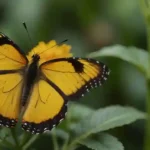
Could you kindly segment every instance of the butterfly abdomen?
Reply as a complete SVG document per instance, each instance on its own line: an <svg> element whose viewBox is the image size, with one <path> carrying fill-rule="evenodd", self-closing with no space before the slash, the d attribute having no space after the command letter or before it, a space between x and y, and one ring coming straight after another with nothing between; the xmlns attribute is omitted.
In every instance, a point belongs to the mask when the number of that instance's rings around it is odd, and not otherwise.
<svg viewBox="0 0 150 150"><path fill-rule="evenodd" d="M38 55L34 55L33 58L32 62L29 66L26 71L24 84L22 98L22 106L24 106L26 104L27 100L30 95L30 92L33 90L31 90L36 79L38 74L38 63L39 59L40 59Z"/></svg>

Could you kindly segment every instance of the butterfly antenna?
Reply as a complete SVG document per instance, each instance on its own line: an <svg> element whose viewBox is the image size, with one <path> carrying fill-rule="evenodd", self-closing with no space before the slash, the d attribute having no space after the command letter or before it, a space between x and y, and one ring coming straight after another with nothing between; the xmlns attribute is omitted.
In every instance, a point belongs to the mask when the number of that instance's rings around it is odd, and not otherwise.
<svg viewBox="0 0 150 150"><path fill-rule="evenodd" d="M33 43L31 37L29 33L28 28L25 22L23 22L23 25L27 33L31 46L33 47ZM34 53L35 55L35 52Z"/></svg>
<svg viewBox="0 0 150 150"><path fill-rule="evenodd" d="M62 44L68 41L68 39L66 39L60 42L61 43L56 44L53 46L45 50L40 53L39 54L39 55L50 49Z"/></svg>

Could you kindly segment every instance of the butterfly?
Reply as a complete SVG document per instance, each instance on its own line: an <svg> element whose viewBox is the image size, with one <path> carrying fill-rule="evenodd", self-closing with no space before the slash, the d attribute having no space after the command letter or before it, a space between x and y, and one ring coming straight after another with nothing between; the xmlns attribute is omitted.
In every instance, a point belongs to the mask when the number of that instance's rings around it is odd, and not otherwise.
<svg viewBox="0 0 150 150"><path fill-rule="evenodd" d="M26 56L22 50L11 40L7 36L0 32L0 125L7 127L13 127L17 124L18 118L23 110L22 123L22 129L32 133L33 134L37 134L45 132L51 130L55 126L59 124L65 117L67 110L67 104L69 100L77 99L81 97L92 88L96 87L103 84L108 77L110 72L106 65L94 59L73 57L71 55L69 52L70 47L66 45L58 46L51 46L56 44L53 40L47 45L42 42L36 47Z"/></svg>

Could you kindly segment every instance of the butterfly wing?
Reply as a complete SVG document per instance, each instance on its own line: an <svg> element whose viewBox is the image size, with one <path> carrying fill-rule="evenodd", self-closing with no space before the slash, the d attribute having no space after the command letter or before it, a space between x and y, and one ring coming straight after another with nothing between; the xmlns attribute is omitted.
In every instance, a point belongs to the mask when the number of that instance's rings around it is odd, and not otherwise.
<svg viewBox="0 0 150 150"><path fill-rule="evenodd" d="M25 55L16 44L11 41L8 37L1 33L0 34L0 74L3 71L9 70L12 71L20 69L26 65L28 61Z"/></svg>
<svg viewBox="0 0 150 150"><path fill-rule="evenodd" d="M5 125L3 126L9 127L13 126L16 124L19 112L20 104L20 100L22 87L23 83L22 80L22 76L24 69L23 69L28 62L27 58L25 56L21 51L17 45L11 41L8 37L1 33L0 34L0 125Z"/></svg>
<svg viewBox="0 0 150 150"><path fill-rule="evenodd" d="M54 84L49 81L45 82L47 81L40 79L34 86L32 92L32 93L28 101L27 107L23 116L22 124L22 128L25 130L34 134L36 133L36 134L44 132L48 130L50 130L60 122L65 116L65 114L67 110L67 103L65 96Z"/></svg>
<svg viewBox="0 0 150 150"><path fill-rule="evenodd" d="M107 66L100 62L92 59L80 58L74 58L69 57L71 58L64 58L56 59L43 63L40 67L41 71L44 75L46 78L59 87L60 90L64 92L64 94L70 98L78 98L85 95L84 94L85 92L89 92L90 89L98 86L103 84L106 79L107 81L107 78L109 74L109 70Z"/></svg>
<svg viewBox="0 0 150 150"><path fill-rule="evenodd" d="M20 99L21 95L20 95L22 91L21 92L22 86L22 76L20 76L20 75L15 73L11 74L0 75L0 125L5 125L3 126L9 127L14 126L16 124L19 112L20 104Z"/></svg>

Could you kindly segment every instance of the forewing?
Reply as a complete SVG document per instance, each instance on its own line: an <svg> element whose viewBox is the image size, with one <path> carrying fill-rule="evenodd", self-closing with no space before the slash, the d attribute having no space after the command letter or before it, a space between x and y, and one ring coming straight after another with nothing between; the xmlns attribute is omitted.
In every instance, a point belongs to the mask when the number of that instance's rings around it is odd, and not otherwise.
<svg viewBox="0 0 150 150"><path fill-rule="evenodd" d="M9 70L16 70L20 69L25 66L28 62L28 61L25 55L20 49L17 45L6 36L4 34L0 33L0 73Z"/></svg>
<svg viewBox="0 0 150 150"><path fill-rule="evenodd" d="M85 92L89 92L90 89L98 86L103 84L105 80L107 80L109 74L109 70L107 66L100 62L92 59L80 58L63 58L61 59L57 59L49 61L41 65L40 68L43 75L49 80L59 87L59 88L65 95L70 97L71 98L78 98L85 95L84 94Z"/></svg>

